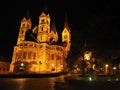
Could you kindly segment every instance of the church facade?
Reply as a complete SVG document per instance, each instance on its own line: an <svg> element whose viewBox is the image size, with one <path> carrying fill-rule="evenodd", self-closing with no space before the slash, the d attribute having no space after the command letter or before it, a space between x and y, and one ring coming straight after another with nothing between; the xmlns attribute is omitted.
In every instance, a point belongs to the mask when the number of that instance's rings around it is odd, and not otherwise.
<svg viewBox="0 0 120 90"><path fill-rule="evenodd" d="M31 18L25 17L21 20L18 37L16 46L14 46L13 54L12 59L10 66L10 72L17 72L36 73L44 73L57 72L61 72L66 70L67 69L67 65L66 60L67 56L70 51L71 41L71 35L69 27L67 21L66 17L65 19L63 29L61 35L61 42L59 42L59 38L58 31L57 33L55 22L51 23L51 18L49 14L44 11L43 11L39 17L38 24L36 27L35 25L32 29L32 23Z"/></svg>

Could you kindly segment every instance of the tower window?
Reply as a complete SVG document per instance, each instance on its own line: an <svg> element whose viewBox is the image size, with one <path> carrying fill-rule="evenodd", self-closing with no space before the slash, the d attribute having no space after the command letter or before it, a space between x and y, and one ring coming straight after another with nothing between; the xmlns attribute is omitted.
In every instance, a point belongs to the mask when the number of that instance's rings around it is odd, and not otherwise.
<svg viewBox="0 0 120 90"><path fill-rule="evenodd" d="M21 25L24 26L25 26L25 24Z"/></svg>
<svg viewBox="0 0 120 90"><path fill-rule="evenodd" d="M31 59L31 52L29 52L28 55L28 59Z"/></svg>
<svg viewBox="0 0 120 90"><path fill-rule="evenodd" d="M41 48L44 46L40 45L40 49Z"/></svg>
<svg viewBox="0 0 120 90"><path fill-rule="evenodd" d="M37 58L36 57L36 53L33 53L33 59Z"/></svg>
<svg viewBox="0 0 120 90"><path fill-rule="evenodd" d="M19 40L22 41L22 39Z"/></svg>
<svg viewBox="0 0 120 90"><path fill-rule="evenodd" d="M42 23L44 23L44 19L42 19Z"/></svg>
<svg viewBox="0 0 120 90"><path fill-rule="evenodd" d="M64 33L68 32L66 31L65 29Z"/></svg>
<svg viewBox="0 0 120 90"><path fill-rule="evenodd" d="M23 32L25 31L21 31L21 34L25 33Z"/></svg>
<svg viewBox="0 0 120 90"><path fill-rule="evenodd" d="M67 39L67 35L66 36L65 34L64 39Z"/></svg>
<svg viewBox="0 0 120 90"><path fill-rule="evenodd" d="M52 54L51 57L52 60L54 60L54 54Z"/></svg>
<svg viewBox="0 0 120 90"><path fill-rule="evenodd" d="M43 27L41 27L41 31L43 31Z"/></svg>

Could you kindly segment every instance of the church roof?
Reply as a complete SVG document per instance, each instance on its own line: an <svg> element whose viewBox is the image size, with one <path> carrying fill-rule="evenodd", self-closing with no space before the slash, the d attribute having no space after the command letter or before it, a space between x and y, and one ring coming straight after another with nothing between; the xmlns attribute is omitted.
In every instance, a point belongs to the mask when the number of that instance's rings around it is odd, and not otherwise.
<svg viewBox="0 0 120 90"><path fill-rule="evenodd" d="M54 19L51 27L51 31L53 31L56 35L57 32L55 24L55 23Z"/></svg>
<svg viewBox="0 0 120 90"><path fill-rule="evenodd" d="M67 32L70 32L70 29L68 24L67 15L65 16L64 27L65 28L69 31Z"/></svg>
<svg viewBox="0 0 120 90"><path fill-rule="evenodd" d="M28 19L30 19L30 13L29 9L28 9L25 14L25 18Z"/></svg>

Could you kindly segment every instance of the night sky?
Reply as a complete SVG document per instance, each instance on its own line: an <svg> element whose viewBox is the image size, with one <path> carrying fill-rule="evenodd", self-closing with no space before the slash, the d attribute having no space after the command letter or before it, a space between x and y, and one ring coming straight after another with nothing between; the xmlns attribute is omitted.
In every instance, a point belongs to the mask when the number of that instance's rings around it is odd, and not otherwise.
<svg viewBox="0 0 120 90"><path fill-rule="evenodd" d="M1 13L0 16L1 24L0 43L0 56L1 56L5 57L7 61L11 61L12 54L13 50L13 48L16 44L21 19L25 16L27 11L29 11L33 26L34 28L34 25L38 25L38 20L39 16L43 10L44 7L46 6L49 13L50 13L51 17L54 17L57 30L57 31L61 33L63 29L63 24L65 15L67 15L68 23L71 30L72 46L71 48L73 57L78 54L82 46L84 41L86 41L87 42L89 47L92 48L99 57L105 56L106 57L119 55L120 57L120 42L119 38L120 32L120 13L119 15L120 9L120 4L117 2L102 2L81 1L77 0L76 2L71 1L67 2L65 2L65 0L19 0L21 1L12 2L10 1L6 3L6 2L1 3L2 5L0 9Z"/></svg>

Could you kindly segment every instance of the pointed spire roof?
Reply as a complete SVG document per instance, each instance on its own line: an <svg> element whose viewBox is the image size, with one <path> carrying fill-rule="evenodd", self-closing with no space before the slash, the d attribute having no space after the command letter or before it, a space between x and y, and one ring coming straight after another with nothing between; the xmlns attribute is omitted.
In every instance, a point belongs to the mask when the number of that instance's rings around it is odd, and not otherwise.
<svg viewBox="0 0 120 90"><path fill-rule="evenodd" d="M25 13L25 15L21 21L22 22L26 21L27 19L30 23L31 22L30 15L30 13L28 9Z"/></svg>
<svg viewBox="0 0 120 90"><path fill-rule="evenodd" d="M22 22L26 21L26 18L24 16L23 19L20 21Z"/></svg>
<svg viewBox="0 0 120 90"><path fill-rule="evenodd" d="M28 9L25 14L25 18L28 19L30 19L30 10Z"/></svg>
<svg viewBox="0 0 120 90"><path fill-rule="evenodd" d="M65 15L64 27L65 28L69 31L67 32L70 32L70 29L68 23L67 16L67 12Z"/></svg>
<svg viewBox="0 0 120 90"><path fill-rule="evenodd" d="M42 12L40 16L42 17L47 16L49 17L49 15L47 7L47 3L44 3L43 11Z"/></svg>
<svg viewBox="0 0 120 90"><path fill-rule="evenodd" d="M45 16L48 15L47 5L45 4L43 8L43 10L41 16Z"/></svg>
<svg viewBox="0 0 120 90"><path fill-rule="evenodd" d="M47 3L45 3L43 8L43 12L46 14L48 14Z"/></svg>
<svg viewBox="0 0 120 90"><path fill-rule="evenodd" d="M53 31L56 35L57 32L55 22L53 18L53 22L51 27L51 31Z"/></svg>
<svg viewBox="0 0 120 90"><path fill-rule="evenodd" d="M43 17L46 16L46 15L43 11L42 14L39 16Z"/></svg>

